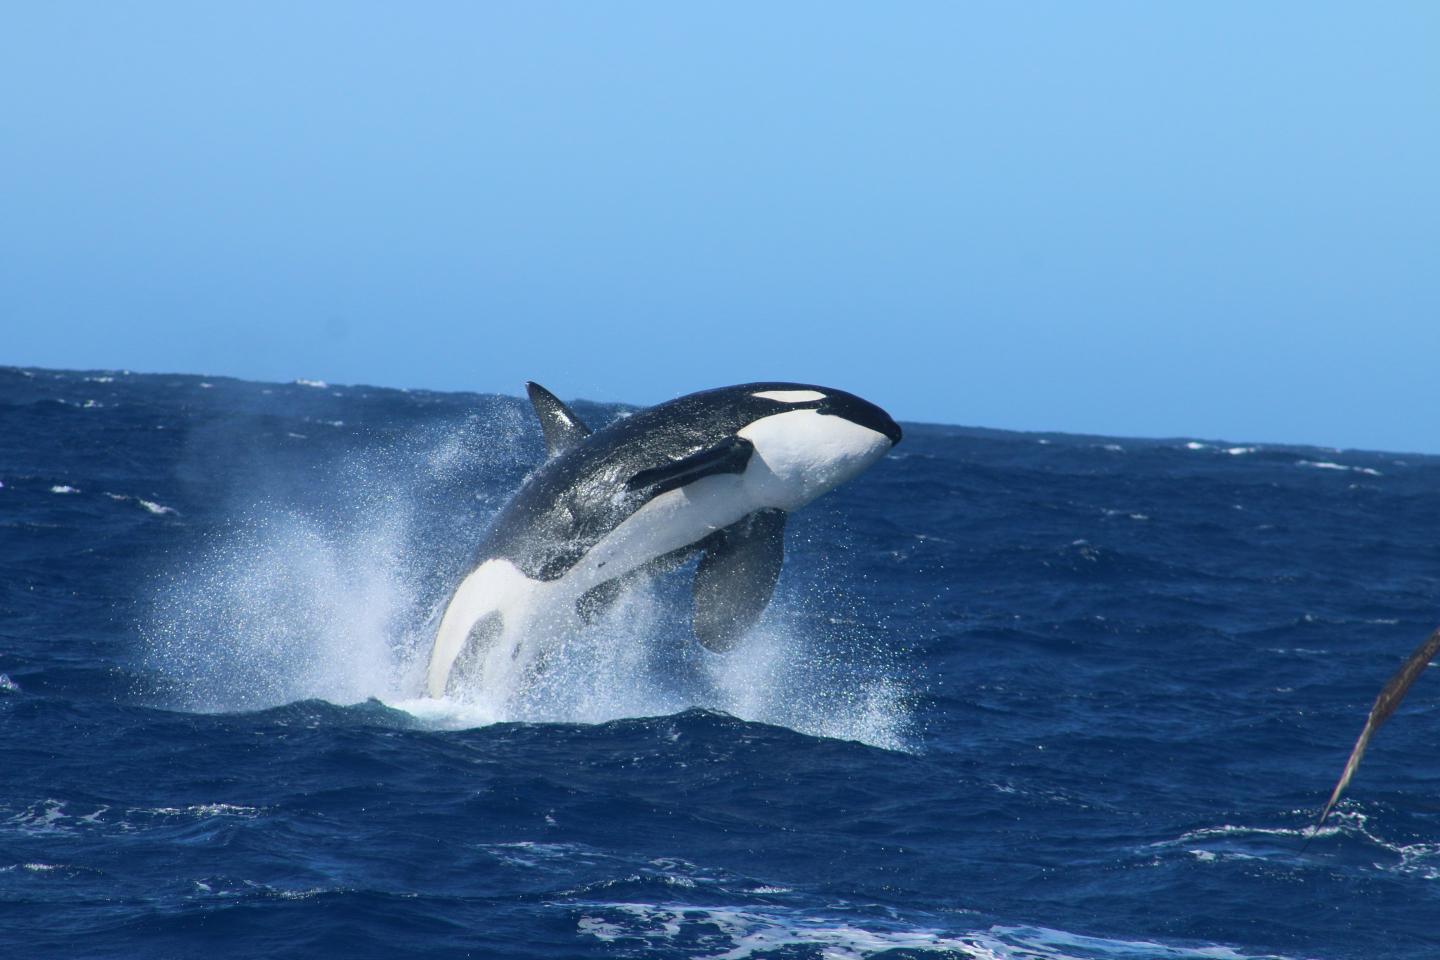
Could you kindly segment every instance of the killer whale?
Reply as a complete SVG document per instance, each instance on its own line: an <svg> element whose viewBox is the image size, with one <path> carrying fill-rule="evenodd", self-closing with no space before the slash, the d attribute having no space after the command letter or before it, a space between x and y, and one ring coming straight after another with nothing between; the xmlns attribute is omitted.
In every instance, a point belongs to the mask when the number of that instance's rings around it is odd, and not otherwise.
<svg viewBox="0 0 1440 960"><path fill-rule="evenodd" d="M698 552L692 622L695 636L708 650L726 651L755 624L768 603L781 571L786 515L867 469L903 437L901 429L883 409L851 393L814 385L783 382L750 383L693 393L631 414L593 433L573 411L546 389L532 382L525 386L542 428L548 457L497 515L478 546L475 566L453 592L436 631L426 675L427 694L444 697L458 676L487 681L529 667L545 638L606 608L630 578L673 568Z"/></svg>

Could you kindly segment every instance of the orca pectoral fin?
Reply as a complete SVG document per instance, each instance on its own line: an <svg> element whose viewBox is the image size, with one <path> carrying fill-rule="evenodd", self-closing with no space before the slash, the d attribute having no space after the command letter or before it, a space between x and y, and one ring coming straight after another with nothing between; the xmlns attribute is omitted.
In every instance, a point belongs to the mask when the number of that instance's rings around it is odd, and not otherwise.
<svg viewBox="0 0 1440 960"><path fill-rule="evenodd" d="M626 488L633 491L648 489L653 496L678 488L710 475L743 472L755 448L749 440L732 435L719 443L682 459L636 473L626 483Z"/></svg>
<svg viewBox="0 0 1440 960"><path fill-rule="evenodd" d="M578 598L575 605L577 614L585 624L589 625L609 615L616 605L629 591L643 587L655 576L672 572L683 564L687 556L695 549L691 546L661 556L623 575L604 582L588 590Z"/></svg>
<svg viewBox="0 0 1440 960"><path fill-rule="evenodd" d="M698 640L712 652L727 652L756 623L772 596L783 563L785 512L766 508L751 514L707 539L704 553L695 574L693 629Z"/></svg>
<svg viewBox="0 0 1440 960"><path fill-rule="evenodd" d="M542 428L548 456L553 457L565 451L590 435L591 431L566 405L545 388L534 382L526 382L526 389Z"/></svg>
<svg viewBox="0 0 1440 960"><path fill-rule="evenodd" d="M626 585L625 578L614 578L598 585L585 592L576 600L576 611L584 623L588 625L605 616L619 599Z"/></svg>

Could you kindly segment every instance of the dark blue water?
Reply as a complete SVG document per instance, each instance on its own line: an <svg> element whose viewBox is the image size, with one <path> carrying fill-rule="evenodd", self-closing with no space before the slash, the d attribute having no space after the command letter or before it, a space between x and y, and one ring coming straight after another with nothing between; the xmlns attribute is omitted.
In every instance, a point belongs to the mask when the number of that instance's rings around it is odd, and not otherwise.
<svg viewBox="0 0 1440 960"><path fill-rule="evenodd" d="M1440 682L1427 677L1379 738L1333 823L1302 855L1299 838L1328 792L1379 685L1440 617L1440 459L1308 448L1104 439L906 424L906 441L865 476L793 517L778 600L742 650L715 658L687 639L683 576L658 584L573 643L508 715L478 702L421 700L419 676L433 614L462 573L484 523L541 457L539 432L518 398L0 368L0 957L520 957L1415 958L1440 956ZM578 404L597 423L617 408Z"/></svg>

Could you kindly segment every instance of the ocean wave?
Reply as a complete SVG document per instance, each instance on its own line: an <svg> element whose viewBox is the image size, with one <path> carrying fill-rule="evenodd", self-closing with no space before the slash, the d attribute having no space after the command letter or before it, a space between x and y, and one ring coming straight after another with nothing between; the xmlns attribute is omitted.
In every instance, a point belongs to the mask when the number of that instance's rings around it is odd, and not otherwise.
<svg viewBox="0 0 1440 960"><path fill-rule="evenodd" d="M1301 861L1302 849L1307 862L1331 869L1336 859L1350 864L1350 869L1410 875L1427 880L1440 879L1440 842L1397 843L1380 836L1370 825L1370 816L1347 801L1333 812L1327 824L1315 831L1310 825L1283 827L1232 824L1227 823L1191 830L1174 839L1151 844L1157 848L1183 848L1189 855L1206 862L1230 860L1272 860L1293 864ZM1291 815L1309 818L1314 810L1294 810ZM1348 849L1356 845L1364 852Z"/></svg>
<svg viewBox="0 0 1440 960"><path fill-rule="evenodd" d="M1350 471L1372 476L1383 476L1382 472L1373 468L1343 464L1326 461L1303 460L1296 461L1297 466L1326 470L1345 471Z"/></svg>
<svg viewBox="0 0 1440 960"><path fill-rule="evenodd" d="M573 905L578 911L577 932L619 950L640 948L668 954L678 949L684 956L706 960L735 960L815 950L828 960L859 960L896 951L917 955L956 956L973 960L1249 960L1284 960L1275 954L1249 954L1225 945L1181 946L1150 940L1118 940L1080 935L1041 927L993 926L981 931L957 932L938 927L862 918L826 916L807 910L761 909L712 904L598 902Z"/></svg>
<svg viewBox="0 0 1440 960"><path fill-rule="evenodd" d="M752 642L720 657L694 643L686 573L659 580L590 632L560 637L552 667L489 698L472 687L440 701L419 696L436 613L467 569L486 523L544 453L540 434L521 398L254 383L173 375L81 382L96 371L26 375L1 370L0 679L0 901L24 904L5 931L30 956L170 954L333 955L705 957L941 956L1017 960L1294 956L1346 960L1428 960L1440 890L1427 694L1417 686L1325 830L1300 849L1378 685L1433 623L1440 557L1434 549L1440 458L1272 445L1135 440L1026 434L914 425L892 459L791 519L778 595ZM1386 472L1295 466L1300 459ZM597 424L616 411L586 407Z"/></svg>
<svg viewBox="0 0 1440 960"><path fill-rule="evenodd" d="M132 502L152 515L163 516L179 516L179 511L172 507L139 497L106 491L104 495L115 502Z"/></svg>
<svg viewBox="0 0 1440 960"><path fill-rule="evenodd" d="M0 833L6 829L26 835L72 834L101 830L128 832L216 818L256 819L264 813L259 807L225 802L198 803L179 806L133 807L111 804L80 803L54 798L47 798L29 804L0 821Z"/></svg>

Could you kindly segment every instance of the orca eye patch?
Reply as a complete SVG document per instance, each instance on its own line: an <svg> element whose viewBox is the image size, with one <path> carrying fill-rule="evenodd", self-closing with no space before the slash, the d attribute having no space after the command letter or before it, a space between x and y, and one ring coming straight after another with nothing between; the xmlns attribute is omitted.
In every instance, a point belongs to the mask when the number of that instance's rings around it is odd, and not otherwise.
<svg viewBox="0 0 1440 960"><path fill-rule="evenodd" d="M770 390L754 392L750 395L758 398L767 399L789 404L810 403L826 399L826 395L818 391L801 389L802 390Z"/></svg>
<svg viewBox="0 0 1440 960"><path fill-rule="evenodd" d="M814 407L820 415L836 416L886 436L893 445L900 442L902 435L900 427L880 408L857 397L843 393L828 397Z"/></svg>

